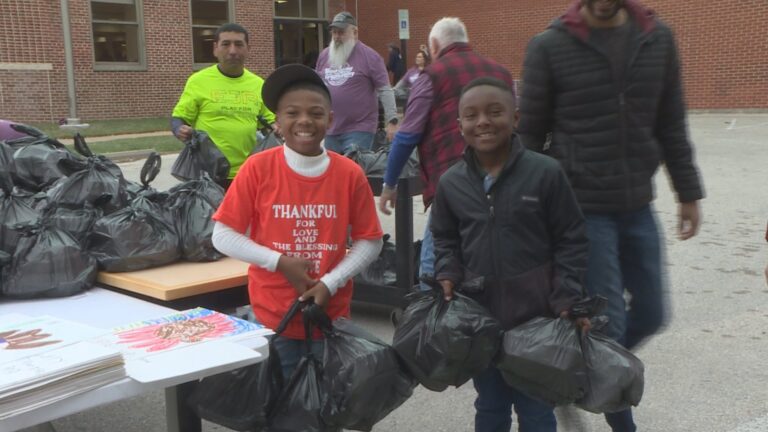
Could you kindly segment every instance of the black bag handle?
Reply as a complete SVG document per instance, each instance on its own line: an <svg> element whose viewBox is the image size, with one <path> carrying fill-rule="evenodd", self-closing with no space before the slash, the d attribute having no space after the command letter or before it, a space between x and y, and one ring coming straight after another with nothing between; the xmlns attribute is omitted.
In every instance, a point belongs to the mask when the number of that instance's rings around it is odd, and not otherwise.
<svg viewBox="0 0 768 432"><path fill-rule="evenodd" d="M280 322L275 330L275 335L278 335L284 332L290 322L301 309L309 304L310 301L301 301L297 298L288 310Z"/></svg>
<svg viewBox="0 0 768 432"><path fill-rule="evenodd" d="M89 158L94 156L93 152L90 149L86 143L84 138L79 132L74 135L74 147L77 152L82 155Z"/></svg>
<svg viewBox="0 0 768 432"><path fill-rule="evenodd" d="M162 161L160 154L157 152L153 151L148 157L143 166L140 173L140 180L143 186L148 186L150 182L152 182L160 172Z"/></svg>

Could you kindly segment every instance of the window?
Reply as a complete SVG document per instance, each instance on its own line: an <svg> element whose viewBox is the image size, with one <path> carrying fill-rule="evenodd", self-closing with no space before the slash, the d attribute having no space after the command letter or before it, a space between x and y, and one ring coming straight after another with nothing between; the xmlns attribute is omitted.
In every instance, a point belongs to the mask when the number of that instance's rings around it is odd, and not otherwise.
<svg viewBox="0 0 768 432"><path fill-rule="evenodd" d="M132 70L144 68L143 33L142 29L140 0L100 0L91 2L91 7L95 69L108 70L123 69Z"/></svg>
<svg viewBox="0 0 768 432"><path fill-rule="evenodd" d="M193 53L194 63L199 64L216 63L217 60L213 53L214 34L217 28L222 25L231 21L231 13L230 0L191 0L192 27L193 45Z"/></svg>
<svg viewBox="0 0 768 432"><path fill-rule="evenodd" d="M275 0L275 17L307 18L305 19L319 18L323 18L326 16L325 9L325 0Z"/></svg>

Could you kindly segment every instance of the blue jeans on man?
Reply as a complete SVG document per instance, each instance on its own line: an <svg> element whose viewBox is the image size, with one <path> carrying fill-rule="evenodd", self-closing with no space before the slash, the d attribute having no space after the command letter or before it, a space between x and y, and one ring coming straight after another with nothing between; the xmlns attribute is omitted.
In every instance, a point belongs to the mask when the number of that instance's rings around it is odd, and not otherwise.
<svg viewBox="0 0 768 432"><path fill-rule="evenodd" d="M512 387L507 385L498 369L490 367L472 379L478 395L475 402L476 413L475 418L475 432L510 432L512 424L511 411L513 407L515 411L519 425L519 432L557 432L557 423L552 407L527 396Z"/></svg>
<svg viewBox="0 0 768 432"><path fill-rule="evenodd" d="M431 212L428 214L421 245L419 269L419 279L426 276L430 277L434 276L435 257L434 250L434 242L431 230L430 231L431 219ZM429 291L433 288L421 281L419 288L422 291Z"/></svg>
<svg viewBox="0 0 768 432"><path fill-rule="evenodd" d="M585 213L589 250L586 284L589 295L602 295L609 300L604 314L610 319L604 333L629 349L637 347L644 339L661 330L666 318L666 302L663 283L661 238L651 204L638 210L619 213ZM630 409L604 415L613 432L634 432L636 428ZM625 300L625 290L630 295L629 304Z"/></svg>
<svg viewBox="0 0 768 432"><path fill-rule="evenodd" d="M372 148L374 140L374 132L348 132L343 134L333 135L328 135L325 137L324 146L327 150L336 152L341 154L345 154L354 147L356 147L361 150L369 150Z"/></svg>

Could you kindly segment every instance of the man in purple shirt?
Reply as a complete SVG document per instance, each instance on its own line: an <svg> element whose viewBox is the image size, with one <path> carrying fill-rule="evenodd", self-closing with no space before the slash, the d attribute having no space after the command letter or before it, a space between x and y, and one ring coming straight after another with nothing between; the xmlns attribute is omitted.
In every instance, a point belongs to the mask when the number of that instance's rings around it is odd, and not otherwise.
<svg viewBox="0 0 768 432"><path fill-rule="evenodd" d="M391 140L397 128L397 118L394 95L383 59L378 53L358 40L358 29L355 18L348 12L341 12L335 16L330 25L333 38L330 45L322 51L317 62L316 70L323 79L331 94L332 102L333 122L327 132L325 148L343 154L354 145L361 149L371 149L378 122L378 99L383 106L387 123L387 139Z"/></svg>

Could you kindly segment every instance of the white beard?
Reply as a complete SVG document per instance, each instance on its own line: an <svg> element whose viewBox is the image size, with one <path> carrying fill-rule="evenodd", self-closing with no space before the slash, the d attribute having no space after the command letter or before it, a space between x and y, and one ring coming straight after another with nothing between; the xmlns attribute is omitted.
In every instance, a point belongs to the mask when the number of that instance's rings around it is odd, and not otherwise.
<svg viewBox="0 0 768 432"><path fill-rule="evenodd" d="M351 39L339 45L333 42L329 45L329 55L328 60L331 67L337 69L342 67L345 65L355 46L357 40Z"/></svg>

